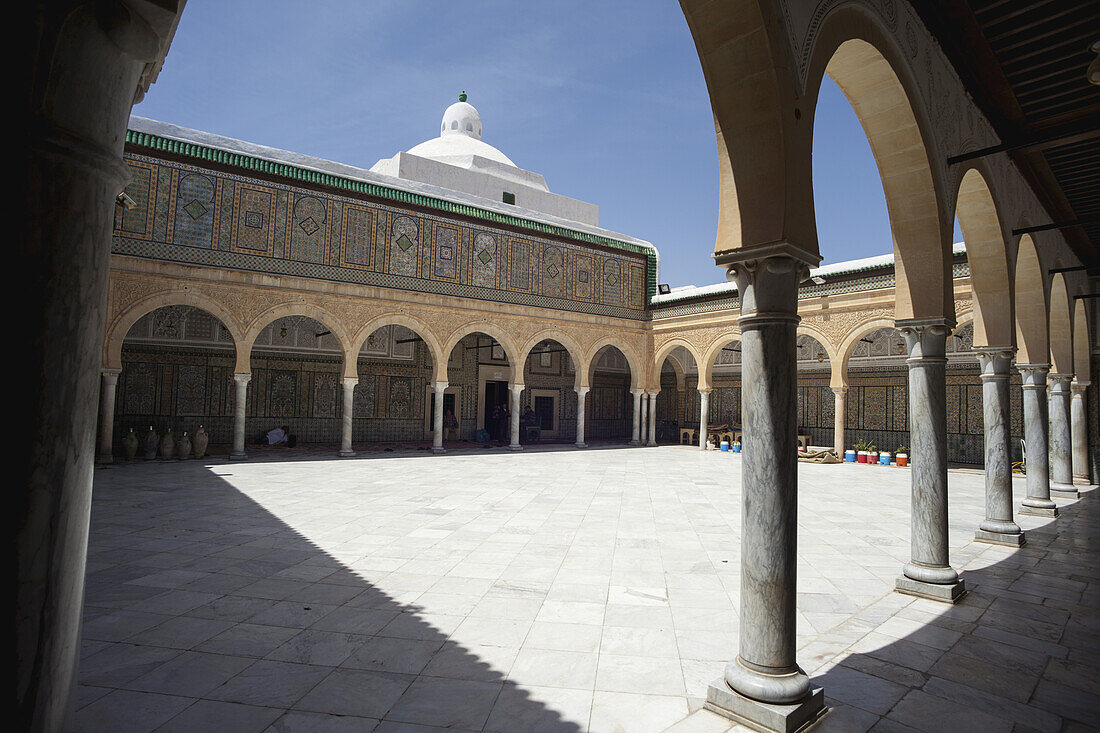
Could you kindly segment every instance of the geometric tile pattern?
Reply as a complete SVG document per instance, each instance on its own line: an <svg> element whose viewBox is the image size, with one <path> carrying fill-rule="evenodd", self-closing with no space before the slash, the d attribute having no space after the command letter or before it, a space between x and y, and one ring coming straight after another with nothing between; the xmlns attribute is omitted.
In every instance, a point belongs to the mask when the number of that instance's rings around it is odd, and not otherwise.
<svg viewBox="0 0 1100 733"><path fill-rule="evenodd" d="M139 206L116 214L113 253L192 264L307 277L640 320L644 320L648 261L644 254L595 246L579 240L544 237L531 232L520 236L489 223L474 225L443 212L438 214L373 200L357 199L198 166L129 153L124 156L132 171L132 181L126 190Z"/></svg>

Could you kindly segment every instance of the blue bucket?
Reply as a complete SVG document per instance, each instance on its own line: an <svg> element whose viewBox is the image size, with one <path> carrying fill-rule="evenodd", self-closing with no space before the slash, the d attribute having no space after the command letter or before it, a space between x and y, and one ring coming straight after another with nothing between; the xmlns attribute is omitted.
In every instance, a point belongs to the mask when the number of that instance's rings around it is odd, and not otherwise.
<svg viewBox="0 0 1100 733"><path fill-rule="evenodd" d="M889 466L891 463L890 455L887 453L883 453L885 454L880 454L879 459L879 464Z"/></svg>
<svg viewBox="0 0 1100 733"><path fill-rule="evenodd" d="M844 462L856 462L856 452L853 450L846 450L844 454Z"/></svg>
<svg viewBox="0 0 1100 733"><path fill-rule="evenodd" d="M728 452L730 449L730 444L726 441L722 441L720 445L720 451L723 452Z"/></svg>
<svg viewBox="0 0 1100 733"><path fill-rule="evenodd" d="M741 444L739 443L735 443L731 446L732 448L732 452L736 453L740 453L742 448Z"/></svg>

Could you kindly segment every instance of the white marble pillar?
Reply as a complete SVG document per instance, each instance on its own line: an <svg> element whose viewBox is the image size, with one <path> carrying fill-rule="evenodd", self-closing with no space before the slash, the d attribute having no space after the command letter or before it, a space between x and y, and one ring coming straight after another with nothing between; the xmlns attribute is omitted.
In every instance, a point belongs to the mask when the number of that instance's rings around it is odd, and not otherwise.
<svg viewBox="0 0 1100 733"><path fill-rule="evenodd" d="M640 434L641 415L642 405L642 396L645 390L631 390L633 401L632 434L630 445L636 446L641 445Z"/></svg>
<svg viewBox="0 0 1100 733"><path fill-rule="evenodd" d="M699 448L706 450L708 426L709 398L710 389L699 389L700 399L700 412L699 435Z"/></svg>
<svg viewBox="0 0 1100 733"><path fill-rule="evenodd" d="M508 448L515 451L522 450L520 442L520 412L521 396L524 389L524 384L512 384L510 387L511 396L510 415L510 444Z"/></svg>
<svg viewBox="0 0 1100 733"><path fill-rule="evenodd" d="M1021 547L1026 541L1019 526L1013 519L1011 457L1011 440L1009 432L1010 413L1008 388L1009 374L1015 350L1009 347L975 347L982 373L983 397L986 514L974 536L977 541Z"/></svg>
<svg viewBox="0 0 1100 733"><path fill-rule="evenodd" d="M247 390L251 377L251 373L234 373L235 388L233 442L229 458L233 460L242 460L247 458L245 451L245 435L246 413Z"/></svg>
<svg viewBox="0 0 1100 733"><path fill-rule="evenodd" d="M98 463L113 463L113 436L116 392L118 377L122 370L103 368L101 372L100 413L99 421L100 429L98 455L96 459Z"/></svg>
<svg viewBox="0 0 1100 733"><path fill-rule="evenodd" d="M1071 386L1071 430L1072 452L1072 471L1074 484L1087 486L1091 484L1088 450L1087 405L1086 395L1090 381L1074 381Z"/></svg>
<svg viewBox="0 0 1100 733"><path fill-rule="evenodd" d="M356 455L352 447L353 411L354 407L354 389L358 382L358 378L343 378L343 401L341 446L338 455L342 457L350 457Z"/></svg>
<svg viewBox="0 0 1100 733"><path fill-rule="evenodd" d="M817 717L823 710L822 690L811 690L809 679L796 663L797 479L796 329L798 284L807 271L805 263L788 256L776 256L757 261L737 263L730 268L741 298L743 428L744 450L740 462L742 470L741 571L738 656L725 667L724 678L708 687L707 702L710 707L770 729L795 730Z"/></svg>
<svg viewBox="0 0 1100 733"><path fill-rule="evenodd" d="M950 328L944 322L897 322L898 327L905 339L908 349L911 500L911 556L896 584L898 592L954 603L965 593L964 582L950 565L948 543L948 494L946 422L946 338Z"/></svg>
<svg viewBox="0 0 1100 733"><path fill-rule="evenodd" d="M1049 469L1047 443L1048 421L1047 376L1049 364L1017 364L1022 377L1024 430L1026 451L1025 459L1026 481L1026 496L1018 513L1024 514L1051 517L1059 515L1057 507L1050 497Z"/></svg>
<svg viewBox="0 0 1100 733"><path fill-rule="evenodd" d="M640 404L640 436L639 445L645 446L646 442L646 437L648 433L648 394L643 391L641 395Z"/></svg>
<svg viewBox="0 0 1100 733"><path fill-rule="evenodd" d="M438 381L433 383L434 399L433 422L433 441L432 452L436 454L441 454L446 452L443 444L444 430L444 407L443 403L445 391L450 384L447 382Z"/></svg>
<svg viewBox="0 0 1100 733"><path fill-rule="evenodd" d="M656 435L656 416L658 392L649 392L648 426L648 437L647 446L657 446Z"/></svg>
<svg viewBox="0 0 1100 733"><path fill-rule="evenodd" d="M838 456L842 459L844 458L845 448L846 404L846 395L849 387L832 387L832 391L834 395L834 448Z"/></svg>
<svg viewBox="0 0 1100 733"><path fill-rule="evenodd" d="M1051 465L1053 479L1050 489L1051 496L1062 498L1078 498L1078 492L1073 484L1071 428L1070 423L1070 385L1074 375L1062 374L1048 374L1050 405L1049 421L1050 429L1049 458Z"/></svg>
<svg viewBox="0 0 1100 733"><path fill-rule="evenodd" d="M584 448L588 447L585 441L585 405L586 397L589 391L589 387L579 387L575 389L577 396L577 407L576 438L575 447L580 448Z"/></svg>

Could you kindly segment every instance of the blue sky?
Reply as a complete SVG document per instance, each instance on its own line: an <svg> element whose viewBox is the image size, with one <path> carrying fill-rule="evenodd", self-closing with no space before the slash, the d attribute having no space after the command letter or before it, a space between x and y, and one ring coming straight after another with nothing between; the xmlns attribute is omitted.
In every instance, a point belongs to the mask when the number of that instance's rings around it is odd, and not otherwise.
<svg viewBox="0 0 1100 733"><path fill-rule="evenodd" d="M464 89L484 120L483 138L522 167L543 174L553 192L598 204L602 227L652 241L662 254L662 281L677 285L717 282L725 277L711 260L717 219L717 163L713 122L696 51L678 3L673 0L625 2L433 2L424 0L283 2L189 0L159 79L135 110L138 115L364 167L436 135L443 111ZM814 184L820 247L826 263L890 252L890 229L883 194L872 154L856 117L838 89L826 79L815 123Z"/></svg>

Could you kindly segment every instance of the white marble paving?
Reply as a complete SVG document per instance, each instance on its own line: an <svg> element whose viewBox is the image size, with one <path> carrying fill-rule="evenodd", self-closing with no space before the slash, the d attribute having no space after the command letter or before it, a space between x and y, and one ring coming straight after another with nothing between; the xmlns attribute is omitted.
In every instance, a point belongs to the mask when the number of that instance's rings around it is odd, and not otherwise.
<svg viewBox="0 0 1100 733"><path fill-rule="evenodd" d="M95 480L77 730L392 731L468 730L477 731L738 731L698 706L738 645L740 457L679 447L652 448L387 454L340 460L306 449L244 462L141 462L98 469ZM984 516L984 477L978 472L950 472L950 563L963 573L970 593L955 607L896 594L892 587L909 555L909 472L877 466L799 464L798 662L825 691L831 711L814 730L1012 730L1081 730L1100 719L1100 624L1097 562L1089 555L1100 534L1093 496L1059 501L1060 518L1017 517L1030 542L1022 550L974 543L974 531ZM1016 507L1024 495L1024 480L1014 480Z"/></svg>

